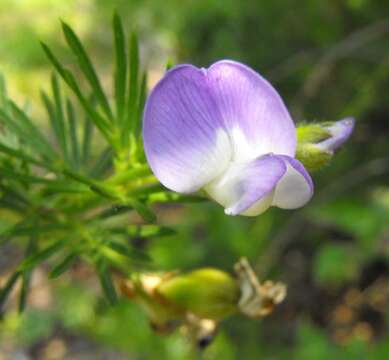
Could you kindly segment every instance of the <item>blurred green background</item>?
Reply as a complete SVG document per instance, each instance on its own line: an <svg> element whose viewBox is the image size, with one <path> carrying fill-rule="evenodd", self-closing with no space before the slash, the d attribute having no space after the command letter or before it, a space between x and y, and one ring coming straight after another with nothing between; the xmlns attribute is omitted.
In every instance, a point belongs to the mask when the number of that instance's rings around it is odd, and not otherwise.
<svg viewBox="0 0 389 360"><path fill-rule="evenodd" d="M282 95L296 121L335 120L351 115L357 119L356 129L350 142L337 154L331 166L314 175L316 190L313 201L303 209L291 212L273 209L255 219L227 217L216 204L159 207L159 223L175 226L179 234L146 243L157 268L189 270L203 266L215 266L229 271L240 256L247 256L260 276L285 281L288 285L288 299L271 316L260 322L236 316L224 322L214 343L202 354L196 353L179 333L163 339L152 332L143 313L134 305L124 301L114 308L108 308L102 301L92 272L81 265L61 279L48 283L44 266L35 273L28 311L21 317L10 310L0 324L0 359L250 359L389 359L389 22L389 2L382 0L337 0L321 1L299 0L228 0L220 1L190 0L110 0L0 0L0 71L6 76L12 96L21 103L28 99L39 114L39 90L48 86L51 68L39 45L40 40L50 44L70 67L75 61L65 49L59 19L67 21L83 39L104 80L112 68L111 16L114 10L118 10L128 31L136 31L140 37L142 62L150 71L150 87L160 77L168 58L204 67L221 58L231 58L248 64L270 80ZM5 278L16 249L9 246L0 252L0 280Z"/></svg>

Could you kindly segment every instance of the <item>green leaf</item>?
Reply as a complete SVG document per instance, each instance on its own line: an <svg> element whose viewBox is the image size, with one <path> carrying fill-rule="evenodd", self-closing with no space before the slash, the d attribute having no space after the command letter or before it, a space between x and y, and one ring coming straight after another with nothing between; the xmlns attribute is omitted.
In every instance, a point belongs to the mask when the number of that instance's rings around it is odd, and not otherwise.
<svg viewBox="0 0 389 360"><path fill-rule="evenodd" d="M48 47L43 43L41 43L42 47L48 58L51 62L59 74L72 91L73 91L86 113L109 143L111 139L110 128L109 123L95 110L90 101L85 98L75 79L73 75L68 69L64 68Z"/></svg>
<svg viewBox="0 0 389 360"><path fill-rule="evenodd" d="M137 114L135 120L135 130L134 128L135 137L140 140L141 144L141 126L143 111L147 95L147 74L145 71L142 76L142 78L140 88L138 104L137 109Z"/></svg>
<svg viewBox="0 0 389 360"><path fill-rule="evenodd" d="M87 186L77 183L70 184L68 181L59 181L55 182L47 183L41 192L44 195L48 195L61 193L68 194L75 194L90 193L90 186Z"/></svg>
<svg viewBox="0 0 389 360"><path fill-rule="evenodd" d="M19 298L19 302L18 309L19 313L22 313L24 310L26 305L28 293L29 285L30 285L31 273L30 271L24 271L22 277L22 286L20 292Z"/></svg>
<svg viewBox="0 0 389 360"><path fill-rule="evenodd" d="M34 141L41 150L44 155L49 158L55 158L55 152L53 148L49 143L45 136L41 132L35 125L32 120L28 117L26 113L22 110L13 102L9 100L10 108L15 116L15 120L18 120L25 130L27 137L34 137Z"/></svg>
<svg viewBox="0 0 389 360"><path fill-rule="evenodd" d="M126 228L128 235L135 237L143 237L147 238L154 237L158 237L174 235L176 233L172 228L156 225L131 225Z"/></svg>
<svg viewBox="0 0 389 360"><path fill-rule="evenodd" d="M52 223L46 224L35 224L37 223L31 224L31 220L25 220L27 221L22 221L18 223L14 226L7 230L4 235L13 237L20 236L25 236L35 232L36 234L41 233L47 234L48 232L57 231L69 230L69 225Z"/></svg>
<svg viewBox="0 0 389 360"><path fill-rule="evenodd" d="M12 274L7 281L3 287L0 291L0 316L3 311L3 308L4 304L15 285L21 273L17 271Z"/></svg>
<svg viewBox="0 0 389 360"><path fill-rule="evenodd" d="M5 145L0 143L0 152L15 157L32 164L45 168L49 170L53 170L53 169L50 163L44 161L38 160L26 154L22 151L14 149L11 148Z"/></svg>
<svg viewBox="0 0 389 360"><path fill-rule="evenodd" d="M49 246L42 250L30 256L23 260L21 264L19 266L19 270L22 271L29 269L30 269L41 263L50 257L63 248L65 241L62 239L55 242Z"/></svg>
<svg viewBox="0 0 389 360"><path fill-rule="evenodd" d="M53 182L53 180L37 176L31 175L27 173L23 172L19 172L15 171L15 167L10 168L12 167L5 165L7 164L2 164L4 165L0 167L0 172L2 176L7 177L14 180L18 180L24 183L42 183L44 184Z"/></svg>
<svg viewBox="0 0 389 360"><path fill-rule="evenodd" d="M129 49L129 76L128 91L127 108L127 112L125 122L123 125L122 134L122 138L124 146L127 147L129 143L130 136L133 132L136 126L134 123L137 115L136 110L138 95L138 83L139 61L139 54L138 43L136 35L132 33L130 38Z"/></svg>
<svg viewBox="0 0 389 360"><path fill-rule="evenodd" d="M91 152L91 142L93 134L93 130L94 130L93 124L87 116L84 121L83 137L82 144L82 161L85 165L89 163Z"/></svg>
<svg viewBox="0 0 389 360"><path fill-rule="evenodd" d="M69 157L67 139L67 133L65 124L63 104L61 92L57 77L54 74L51 79L52 89L54 101L55 109L55 115L53 118L53 122L55 122L54 128L58 143L60 147L66 163L69 163Z"/></svg>
<svg viewBox="0 0 389 360"><path fill-rule="evenodd" d="M76 251L72 251L74 252L69 253L64 259L51 270L49 274L49 278L53 279L58 277L68 270L73 265L76 260L78 256L78 252Z"/></svg>
<svg viewBox="0 0 389 360"><path fill-rule="evenodd" d="M81 157L80 154L80 147L76 122L75 114L73 106L70 100L68 99L66 103L68 123L69 123L69 135L71 143L71 162L72 168L78 170L80 166Z"/></svg>
<svg viewBox="0 0 389 360"><path fill-rule="evenodd" d="M131 237L138 238L147 238L160 237L173 235L176 233L172 228L156 225L130 225L124 228L113 228L107 229L114 233L118 233L125 234Z"/></svg>
<svg viewBox="0 0 389 360"><path fill-rule="evenodd" d="M107 209L105 209L99 214L99 218L102 219L110 218L111 217L120 215L126 212L134 210L131 207L127 206L117 205L115 205Z"/></svg>
<svg viewBox="0 0 389 360"><path fill-rule="evenodd" d="M2 183L0 183L0 188L3 192L4 193L3 198L11 198L14 202L18 202L23 205L30 206L31 206L31 202L30 200L21 187L11 185L11 184L7 185Z"/></svg>
<svg viewBox="0 0 389 360"><path fill-rule="evenodd" d="M67 176L76 181L86 185L90 187L93 186L98 186L98 185L95 181L95 180L89 177L79 174L68 169L64 169L63 172L63 174Z"/></svg>
<svg viewBox="0 0 389 360"><path fill-rule="evenodd" d="M28 291L30 286L30 283L32 272L31 270L26 270L22 272L22 286L20 291L19 300L19 304L18 309L19 313L23 312L25 308L27 300ZM27 248L26 247L25 257L31 256L35 251L36 249L36 241L35 230L33 230L33 234L30 238Z"/></svg>
<svg viewBox="0 0 389 360"><path fill-rule="evenodd" d="M109 241L106 245L116 252L132 260L142 261L144 262L148 262L151 260L149 256L145 253L141 251L137 250L130 246L117 242Z"/></svg>
<svg viewBox="0 0 389 360"><path fill-rule="evenodd" d="M23 205L16 202L12 199L8 199L4 197L0 199L0 206L3 208L8 209L21 214L25 214L25 208ZM6 243L11 240L11 238L0 235L0 246L5 244Z"/></svg>
<svg viewBox="0 0 389 360"><path fill-rule="evenodd" d="M129 205L130 206L147 222L155 222L156 218L156 215L145 205L140 201L134 198L127 198L124 202L125 205Z"/></svg>
<svg viewBox="0 0 389 360"><path fill-rule="evenodd" d="M100 214L100 218L106 218L117 215L126 211L134 210L147 222L155 222L156 216L150 209L140 201L134 198L128 198L122 199L118 198L120 205L116 205L110 209L105 210ZM115 199L115 193L112 198Z"/></svg>
<svg viewBox="0 0 389 360"><path fill-rule="evenodd" d="M8 114L1 109L0 110L0 118L10 131L14 133L25 143L29 145L29 147L38 153L46 160L51 160L55 158L53 150L44 138L34 127L23 113L15 105L10 102L14 115L14 119Z"/></svg>
<svg viewBox="0 0 389 360"><path fill-rule="evenodd" d="M112 280L107 264L103 261L101 260L97 263L97 267L96 269L100 282L103 291L109 303L112 305L116 304L118 299L115 287Z"/></svg>
<svg viewBox="0 0 389 360"><path fill-rule="evenodd" d="M116 199L119 197L118 196L114 189L113 189L98 182L92 178L76 173L68 169L63 169L63 174L80 183L89 186L90 190L91 190L101 195L110 199Z"/></svg>
<svg viewBox="0 0 389 360"><path fill-rule="evenodd" d="M125 37L121 20L118 14L115 12L113 19L113 30L115 47L116 63L115 65L114 80L115 95L117 118L120 125L123 121L123 119L125 112L126 81L127 77L127 60L125 44Z"/></svg>
<svg viewBox="0 0 389 360"><path fill-rule="evenodd" d="M40 95L41 95L41 99L44 105L49 118L49 121L52 128L57 139L59 138L59 133L58 122L56 121L56 117L54 109L54 105L48 95L44 90L41 90Z"/></svg>
<svg viewBox="0 0 389 360"><path fill-rule="evenodd" d="M68 44L71 49L76 56L81 69L89 83L96 99L108 118L112 121L113 119L112 113L110 108L109 103L105 95L95 70L92 63L83 47L81 42L77 36L69 26L63 21L62 26L65 37Z"/></svg>
<svg viewBox="0 0 389 360"><path fill-rule="evenodd" d="M103 150L99 156L97 158L92 168L88 173L91 177L95 178L101 176L108 171L112 164L113 152L112 147L108 146L107 148Z"/></svg>

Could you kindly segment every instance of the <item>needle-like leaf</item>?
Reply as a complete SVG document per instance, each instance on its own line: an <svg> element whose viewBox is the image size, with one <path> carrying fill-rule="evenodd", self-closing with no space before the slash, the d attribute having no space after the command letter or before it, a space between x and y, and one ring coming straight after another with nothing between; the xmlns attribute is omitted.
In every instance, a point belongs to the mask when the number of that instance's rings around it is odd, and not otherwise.
<svg viewBox="0 0 389 360"><path fill-rule="evenodd" d="M67 138L67 133L65 123L63 104L62 96L61 91L57 77L54 74L51 79L52 90L53 94L54 102L55 115L53 119L56 124L54 128L58 143L61 149L65 162L69 164L69 156Z"/></svg>
<svg viewBox="0 0 389 360"><path fill-rule="evenodd" d="M32 122L23 111L18 108L14 103L10 102L9 103L12 110L13 116L7 113L2 109L0 109L0 117L1 121L5 124L8 129L13 132L18 136L21 141L29 145L29 147L39 153L43 158L47 160L51 160L56 157L53 149L47 141L46 139L35 126Z"/></svg>
<svg viewBox="0 0 389 360"><path fill-rule="evenodd" d="M66 106L67 112L67 116L69 127L68 126L69 132L70 143L71 153L71 164L72 168L78 170L80 166L80 159L81 161L80 152L80 146L78 136L78 132L74 108L70 99L67 99Z"/></svg>
<svg viewBox="0 0 389 360"><path fill-rule="evenodd" d="M113 19L113 29L115 48L115 55L116 59L114 75L115 100L116 104L116 112L118 123L122 124L125 111L126 82L127 76L127 61L126 50L125 37L122 23L119 15L115 12Z"/></svg>
<svg viewBox="0 0 389 360"><path fill-rule="evenodd" d="M68 270L73 265L76 260L78 256L78 255L77 251L72 251L74 252L69 253L62 261L53 268L49 274L49 278L53 279L58 277Z"/></svg>
<svg viewBox="0 0 389 360"><path fill-rule="evenodd" d="M22 271L33 268L34 267L38 264L44 261L53 255L57 252L62 249L66 242L62 239L57 241L42 250L39 251L30 256L29 256L24 260L22 262L19 266L19 270Z"/></svg>
<svg viewBox="0 0 389 360"><path fill-rule="evenodd" d="M23 151L11 148L5 145L0 143L0 152L20 159L28 163L30 163L50 170L54 170L53 169L50 163L46 161L36 159L25 153Z"/></svg>
<svg viewBox="0 0 389 360"><path fill-rule="evenodd" d="M109 123L98 113L84 95L76 81L74 76L68 69L64 68L55 56L48 47L48 46L41 42L42 47L48 58L51 62L61 77L74 93L82 106L89 117L94 123L98 128L106 139L110 142L111 138L111 131Z"/></svg>
<svg viewBox="0 0 389 360"><path fill-rule="evenodd" d="M136 35L133 33L130 38L129 47L129 80L128 87L127 110L125 120L122 130L122 139L124 147L128 146L131 135L135 128L134 122L136 115L136 109L138 96L139 60L139 54L138 43Z"/></svg>
<svg viewBox="0 0 389 360"><path fill-rule="evenodd" d="M135 198L127 198L123 203L130 206L147 222L151 223L156 221L156 215L145 205L140 201Z"/></svg>
<svg viewBox="0 0 389 360"><path fill-rule="evenodd" d="M105 95L100 82L91 61L84 48L81 42L70 26L63 22L62 21L62 26L65 37L68 44L71 49L77 58L80 67L88 82L91 87L94 96L104 112L108 119L112 121L113 117L110 107L109 103Z"/></svg>
<svg viewBox="0 0 389 360"><path fill-rule="evenodd" d="M139 97L136 112L136 116L134 120L134 129L135 137L141 145L142 144L141 133L141 127L143 111L147 94L147 74L145 71L142 76L139 93Z"/></svg>
<svg viewBox="0 0 389 360"><path fill-rule="evenodd" d="M0 316L2 315L3 311L4 304L8 297L10 293L13 289L21 273L17 271L16 270L9 278L5 284L0 290Z"/></svg>
<svg viewBox="0 0 389 360"><path fill-rule="evenodd" d="M90 160L91 150L91 145L94 127L93 124L89 118L90 117L85 117L84 122L83 132L82 149L82 162L84 165L88 165Z"/></svg>
<svg viewBox="0 0 389 360"><path fill-rule="evenodd" d="M108 247L115 251L116 252L132 260L147 262L151 260L149 256L144 252L137 250L130 246L122 243L112 241L108 241L110 242L107 242Z"/></svg>
<svg viewBox="0 0 389 360"><path fill-rule="evenodd" d="M22 284L19 297L19 303L18 307L19 313L23 312L25 308L27 300L27 296L30 284L30 282L32 274L32 270L26 270L22 272ZM32 234L29 241L28 245L26 249L25 256L27 257L34 253L36 249L36 241L35 230L30 233Z"/></svg>
<svg viewBox="0 0 389 360"><path fill-rule="evenodd" d="M101 260L97 262L96 267L97 273L99 277L100 283L103 291L109 303L112 305L116 304L118 299L115 287L112 280L109 270L109 269L105 261Z"/></svg>

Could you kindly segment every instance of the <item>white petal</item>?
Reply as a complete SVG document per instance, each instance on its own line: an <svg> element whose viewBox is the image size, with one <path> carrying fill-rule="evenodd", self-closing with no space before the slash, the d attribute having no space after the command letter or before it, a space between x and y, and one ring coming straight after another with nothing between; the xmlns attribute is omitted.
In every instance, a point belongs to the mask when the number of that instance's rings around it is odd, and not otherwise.
<svg viewBox="0 0 389 360"><path fill-rule="evenodd" d="M272 205L284 209L295 209L304 206L311 198L313 194L313 183L308 173L303 166L298 160L283 155L282 158L285 162L287 169L283 176L276 186Z"/></svg>
<svg viewBox="0 0 389 360"><path fill-rule="evenodd" d="M260 157L248 163L232 163L225 173L204 187L205 190L213 199L226 208L225 210L226 214L233 215L241 214L251 216L256 216L263 212L271 205L273 197L273 190L278 182L286 171L286 166L284 162L280 157L268 154Z"/></svg>

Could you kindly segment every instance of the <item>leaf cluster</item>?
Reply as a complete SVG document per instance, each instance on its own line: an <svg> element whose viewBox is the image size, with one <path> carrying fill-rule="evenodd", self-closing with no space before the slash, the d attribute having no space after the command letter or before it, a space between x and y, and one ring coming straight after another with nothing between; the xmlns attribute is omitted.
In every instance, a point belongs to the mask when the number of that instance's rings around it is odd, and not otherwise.
<svg viewBox="0 0 389 360"><path fill-rule="evenodd" d="M47 260L51 264L50 278L56 278L71 268L76 262L85 261L94 267L108 302L115 303L117 296L111 276L112 268L127 273L137 266L148 261L148 256L133 245L135 239L142 239L167 235L173 233L171 229L153 224L157 218L149 206L156 202L186 201L183 197L168 193L153 176L145 160L140 132L142 113L147 91L147 73L140 68L138 43L136 35L131 33L128 43L119 15L115 14L113 18L114 68L112 76L113 99L109 96L83 44L68 24L62 22L62 29L67 44L75 59L77 66L76 70L69 70L46 44L42 44L43 49L54 68L50 91L40 91L46 120L36 119L28 106L21 107L8 97L4 79L0 78L0 210L4 223L0 230L0 246L14 240L25 248L24 257L0 290L0 312L9 294L20 278L22 282L19 305L21 311L25 306L31 274L35 268Z"/></svg>

